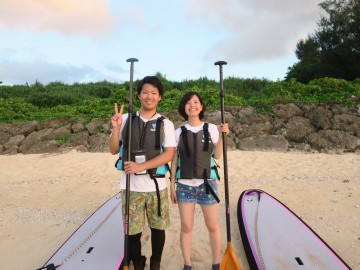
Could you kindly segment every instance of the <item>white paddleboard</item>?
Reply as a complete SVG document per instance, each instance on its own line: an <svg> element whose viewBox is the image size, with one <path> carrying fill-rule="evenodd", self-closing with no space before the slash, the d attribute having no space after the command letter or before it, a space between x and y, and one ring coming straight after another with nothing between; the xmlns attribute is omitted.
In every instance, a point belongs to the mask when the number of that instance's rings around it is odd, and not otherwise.
<svg viewBox="0 0 360 270"><path fill-rule="evenodd" d="M123 259L124 241L124 236L122 214L121 194L116 194L99 208L76 230L45 264L41 269L52 270L73 270L77 269L98 270L111 270L118 269Z"/></svg>
<svg viewBox="0 0 360 270"><path fill-rule="evenodd" d="M277 199L262 190L245 190L241 195L238 202L238 221L243 244L250 268L251 270L261 269L297 269L302 270L306 269L313 270L351 269L319 236L292 211Z"/></svg>

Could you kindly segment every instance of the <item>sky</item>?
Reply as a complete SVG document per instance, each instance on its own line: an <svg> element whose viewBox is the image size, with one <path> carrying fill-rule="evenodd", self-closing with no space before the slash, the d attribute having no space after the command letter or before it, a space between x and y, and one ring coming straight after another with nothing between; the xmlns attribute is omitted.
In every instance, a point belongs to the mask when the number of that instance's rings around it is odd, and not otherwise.
<svg viewBox="0 0 360 270"><path fill-rule="evenodd" d="M296 43L310 34L315 32L321 13L319 5L320 0L141 0L0 0L0 81L5 85L43 83L58 81L68 84L103 81L118 82L128 81L130 77L130 64L125 60L133 57L140 60L134 64L134 79L138 79L161 72L170 81L196 80L202 77L219 80L219 68L213 64L219 60L227 61L227 65L223 67L223 77L227 77L268 79L273 81L285 79L287 69L298 61L295 55Z"/></svg>

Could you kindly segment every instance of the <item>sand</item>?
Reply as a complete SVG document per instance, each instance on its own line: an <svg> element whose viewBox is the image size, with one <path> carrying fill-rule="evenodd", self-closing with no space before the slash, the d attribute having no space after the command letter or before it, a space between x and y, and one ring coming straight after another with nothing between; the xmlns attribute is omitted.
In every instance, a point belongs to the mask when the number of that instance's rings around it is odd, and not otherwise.
<svg viewBox="0 0 360 270"><path fill-rule="evenodd" d="M116 157L106 153L80 153L73 150L64 153L50 154L0 156L0 205L1 209L0 222L0 270L36 269L42 266L61 245L82 223L86 218L108 199L118 192L120 173L113 167ZM241 242L237 221L236 205L242 190L253 188L263 189L283 202L299 216L323 238L342 259L354 269L360 269L360 154L318 154L228 151L228 162L232 246L244 269L249 269ZM182 257L179 245L179 236L180 224L177 206L171 204L171 226L167 231L166 241L161 269L182 269ZM196 207L195 226L193 236L193 269L211 269L211 253L207 234L200 208ZM219 212L222 235L222 255L226 247L226 230L224 196L224 184L220 181L219 186L221 202ZM149 229L145 229L142 240L144 256L150 257L151 249L149 238Z"/></svg>

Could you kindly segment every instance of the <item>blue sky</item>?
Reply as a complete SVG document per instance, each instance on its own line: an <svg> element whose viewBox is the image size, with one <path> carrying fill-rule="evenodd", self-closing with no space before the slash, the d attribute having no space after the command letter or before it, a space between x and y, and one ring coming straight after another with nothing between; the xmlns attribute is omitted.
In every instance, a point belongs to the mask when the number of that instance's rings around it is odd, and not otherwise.
<svg viewBox="0 0 360 270"><path fill-rule="evenodd" d="M139 62L135 64L134 78L137 79L160 72L170 80L179 81L203 77L218 80L219 74L214 62L220 60L228 61L228 65L224 67L224 77L283 79L287 73L287 68L297 62L294 51L299 40L314 32L320 17L319 0L157 0L151 1L125 0L0 0L0 81L7 85L33 83L37 80L44 84L55 81L67 83L97 81L107 80L113 82L121 82L129 80L129 65L125 59L132 57L138 58Z"/></svg>

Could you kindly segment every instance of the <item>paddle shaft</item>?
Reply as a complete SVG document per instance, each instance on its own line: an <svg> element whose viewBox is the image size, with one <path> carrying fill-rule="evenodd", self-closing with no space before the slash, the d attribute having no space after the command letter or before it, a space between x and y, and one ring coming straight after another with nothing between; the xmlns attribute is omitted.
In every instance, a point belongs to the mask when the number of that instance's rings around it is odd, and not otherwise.
<svg viewBox="0 0 360 270"><path fill-rule="evenodd" d="M227 242L231 242L230 218L230 209L229 198L228 177L227 155L226 135L223 131L222 133L223 147L223 155L224 177L225 196L226 218L227 238ZM224 101L225 94L224 90L223 77L223 65L227 65L227 62L223 61L218 61L214 63L214 64L219 66L220 80L220 90L219 97L220 95L221 117L221 123L224 124L225 122Z"/></svg>
<svg viewBox="0 0 360 270"><path fill-rule="evenodd" d="M138 62L138 59L134 58L130 58L125 61L130 63L130 73L129 94L128 117L127 122L128 120L127 139L127 160L130 161L131 159L131 147L132 127L132 120L133 106L132 102L133 92L132 94L133 84L134 62ZM125 233L124 240L124 254L123 269L128 269L129 263L128 257L129 235L129 218L130 196L130 174L126 174L126 185L125 208L125 212L124 229Z"/></svg>

